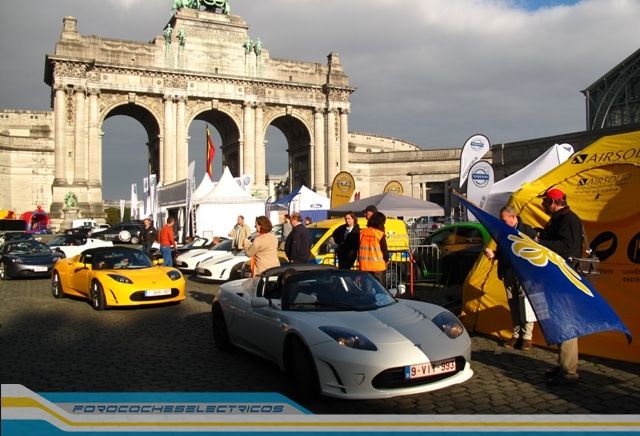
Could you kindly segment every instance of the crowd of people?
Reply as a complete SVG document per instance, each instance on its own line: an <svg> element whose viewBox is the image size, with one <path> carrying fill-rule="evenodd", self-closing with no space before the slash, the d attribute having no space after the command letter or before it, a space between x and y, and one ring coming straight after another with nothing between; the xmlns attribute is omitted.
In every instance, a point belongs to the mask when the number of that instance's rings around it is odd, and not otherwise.
<svg viewBox="0 0 640 436"><path fill-rule="evenodd" d="M299 213L284 214L283 235L282 243L273 232L273 225L267 216L258 216L255 221L255 236L251 239L252 231L241 214L229 235L234 253L243 251L251 260L252 275L257 276L271 268L281 266L281 260L278 254L279 249L284 251L288 264L303 264L312 261L311 240L307 226L312 225L309 218L303 219ZM385 233L386 216L371 204L363 211L367 221L366 228L360 229L356 214L350 211L343 215L344 224L336 228L331 236L339 269L352 269L357 262L359 270L368 272L386 288L386 273L389 255ZM500 219L507 225L530 237L543 246L552 250L567 260L581 257L584 232L581 220L569 207L565 193L557 188L552 188L543 193L543 209L551 217L544 228L534 229L521 221L515 209L508 205L500 209ZM503 345L509 348L530 349L532 345L535 316L519 279L513 270L508 257L502 247L497 245L496 249L485 248L485 257L497 261L498 277L503 281L512 320L512 335ZM558 364L546 373L548 385L573 385L578 382L578 339L574 338L558 344ZM145 219L141 239L144 252L150 255L152 244L158 241L165 265L172 266L171 250L176 248L173 228L175 220L171 216L158 233L150 219Z"/></svg>

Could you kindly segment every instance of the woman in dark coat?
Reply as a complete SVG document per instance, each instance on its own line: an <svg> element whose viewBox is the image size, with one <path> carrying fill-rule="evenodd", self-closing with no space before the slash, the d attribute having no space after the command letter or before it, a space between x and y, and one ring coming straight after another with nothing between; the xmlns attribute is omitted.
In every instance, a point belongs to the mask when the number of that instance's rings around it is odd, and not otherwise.
<svg viewBox="0 0 640 436"><path fill-rule="evenodd" d="M353 266L358 256L359 243L360 237L360 229L355 215L353 212L349 212L344 215L345 223L337 228L332 235L334 241L337 245L336 250L336 254L338 261L338 265L340 269L351 269Z"/></svg>

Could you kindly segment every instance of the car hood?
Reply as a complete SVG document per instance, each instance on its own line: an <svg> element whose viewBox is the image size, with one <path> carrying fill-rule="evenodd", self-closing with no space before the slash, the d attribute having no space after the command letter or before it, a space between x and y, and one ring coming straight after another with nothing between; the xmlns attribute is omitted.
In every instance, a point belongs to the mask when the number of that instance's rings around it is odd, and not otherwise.
<svg viewBox="0 0 640 436"><path fill-rule="evenodd" d="M292 326L296 325L312 335L305 334L305 338L309 341L309 345L333 340L322 333L318 328L322 326L342 327L350 330L354 330L364 335L376 345L403 343L409 341L414 344L433 344L438 342L451 343L451 339L431 321L438 314L447 310L436 305L408 300L399 300L398 302L389 306L370 311L301 312L288 312ZM466 337L468 342L468 335L464 334L455 339Z"/></svg>
<svg viewBox="0 0 640 436"><path fill-rule="evenodd" d="M154 283L176 283L168 277L167 272L175 269L172 267L154 266L145 268L119 269L102 270L96 271L96 275L106 275L113 274L125 276L135 283L146 281Z"/></svg>
<svg viewBox="0 0 640 436"><path fill-rule="evenodd" d="M48 264L54 262L54 258L53 254L6 254L4 256L7 260L13 258L21 259L23 262L31 264Z"/></svg>

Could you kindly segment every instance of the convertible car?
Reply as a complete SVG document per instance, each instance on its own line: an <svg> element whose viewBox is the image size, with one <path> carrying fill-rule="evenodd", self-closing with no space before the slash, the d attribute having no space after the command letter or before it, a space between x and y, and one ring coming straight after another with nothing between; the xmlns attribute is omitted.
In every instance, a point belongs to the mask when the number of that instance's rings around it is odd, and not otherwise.
<svg viewBox="0 0 640 436"><path fill-rule="evenodd" d="M420 393L448 387L468 380L473 374L470 364L470 339L462 324L451 312L432 304L395 297L395 290L387 291L369 274L358 271L337 270L330 266L307 264L274 268L255 278L238 280L222 284L212 304L213 335L215 346L222 350L237 346L277 363L293 382L300 398L309 399L320 393L327 396L352 399L373 399Z"/></svg>
<svg viewBox="0 0 640 436"><path fill-rule="evenodd" d="M187 251L177 256L176 256L174 264L178 268L185 271L194 271L199 264L199 263L210 259L226 257L232 253L232 240L227 239L209 248L198 248Z"/></svg>
<svg viewBox="0 0 640 436"><path fill-rule="evenodd" d="M95 310L103 310L108 307L146 305L162 303L179 302L185 299L185 280L181 273L172 267L154 266L149 258L140 250L128 247L115 246L89 249L74 257L63 259L57 262L52 273L52 293L55 298L60 298L66 295L77 296L89 299Z"/></svg>
<svg viewBox="0 0 640 436"><path fill-rule="evenodd" d="M12 278L35 277L48 277L50 274L54 265L61 256L60 254L54 252L46 245L38 241L33 240L16 240L4 242L0 246L0 279L7 280Z"/></svg>
<svg viewBox="0 0 640 436"><path fill-rule="evenodd" d="M198 278L216 281L225 281L238 279L242 277L242 270L245 264L250 258L244 254L244 250L235 254L231 253L225 256L219 258L215 257L209 260L201 261L195 269Z"/></svg>
<svg viewBox="0 0 640 436"><path fill-rule="evenodd" d="M69 258L79 254L86 249L104 246L113 246L113 242L91 238L81 235L70 235L67 234L63 235L58 235L46 244L54 251L58 251L64 255L61 257L67 257Z"/></svg>

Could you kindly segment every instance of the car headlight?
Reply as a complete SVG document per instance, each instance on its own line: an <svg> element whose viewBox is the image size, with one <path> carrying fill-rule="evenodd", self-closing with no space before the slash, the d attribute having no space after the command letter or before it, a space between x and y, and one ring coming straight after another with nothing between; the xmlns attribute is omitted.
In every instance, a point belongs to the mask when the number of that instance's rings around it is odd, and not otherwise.
<svg viewBox="0 0 640 436"><path fill-rule="evenodd" d="M464 331L464 329L458 318L454 316L451 312L445 311L435 316L431 321L449 337L453 339L461 335Z"/></svg>
<svg viewBox="0 0 640 436"><path fill-rule="evenodd" d="M171 270L167 272L167 275L172 281L179 280L182 276L180 272L176 270Z"/></svg>
<svg viewBox="0 0 640 436"><path fill-rule="evenodd" d="M10 258L10 260L12 263L16 263L20 264L24 263L24 260L21 258Z"/></svg>
<svg viewBox="0 0 640 436"><path fill-rule="evenodd" d="M319 329L332 338L341 345L347 347L364 350L377 351L377 347L367 338L365 336L354 330L342 327L330 326L320 326Z"/></svg>
<svg viewBox="0 0 640 436"><path fill-rule="evenodd" d="M126 277L118 274L108 274L109 277L116 281L120 283L129 284L133 284L133 281Z"/></svg>

